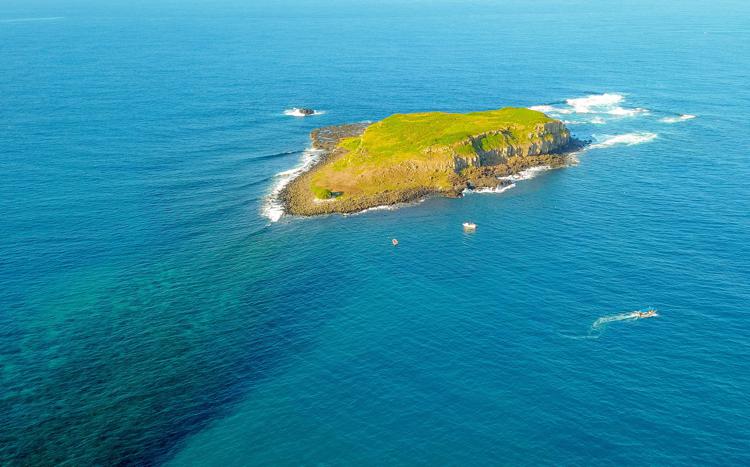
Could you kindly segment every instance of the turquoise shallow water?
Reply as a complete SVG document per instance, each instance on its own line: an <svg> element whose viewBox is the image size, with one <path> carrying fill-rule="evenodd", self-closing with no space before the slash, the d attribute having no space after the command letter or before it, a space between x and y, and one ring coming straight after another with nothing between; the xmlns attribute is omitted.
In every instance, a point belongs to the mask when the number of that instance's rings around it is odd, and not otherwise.
<svg viewBox="0 0 750 467"><path fill-rule="evenodd" d="M745 137L750 106L747 6L741 2L663 4L598 2L500 2L330 3L278 2L274 6L162 2L150 3L10 2L0 8L0 149L0 464L161 464L187 465L308 464L747 464L750 460L750 333L746 319L750 293L750 190ZM309 130L323 125L379 119L392 113L428 110L465 111L506 106L542 106L593 143L574 166L537 175L500 194L476 194L344 217L268 220L268 195L305 157ZM659 309L658 319L617 321L592 331L594 320L649 306ZM326 112L303 120L285 115L283 111L304 104ZM467 219L479 224L474 235L460 230Z"/></svg>

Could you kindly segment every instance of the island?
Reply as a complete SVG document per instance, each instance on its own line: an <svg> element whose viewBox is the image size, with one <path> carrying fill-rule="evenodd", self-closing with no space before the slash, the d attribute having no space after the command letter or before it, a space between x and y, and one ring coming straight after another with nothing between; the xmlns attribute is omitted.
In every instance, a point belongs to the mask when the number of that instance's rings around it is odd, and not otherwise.
<svg viewBox="0 0 750 467"><path fill-rule="evenodd" d="M509 182L506 178L535 166L559 167L565 164L567 154L580 148L583 143L573 138L563 123L535 110L509 107L503 109L466 113L431 112L393 115L378 122L341 125L321 128L311 132L313 148L321 153L319 159L310 169L293 180L278 195L288 214L307 216L332 213L351 213L378 206L412 202L433 195L460 197L466 189L495 188Z"/></svg>

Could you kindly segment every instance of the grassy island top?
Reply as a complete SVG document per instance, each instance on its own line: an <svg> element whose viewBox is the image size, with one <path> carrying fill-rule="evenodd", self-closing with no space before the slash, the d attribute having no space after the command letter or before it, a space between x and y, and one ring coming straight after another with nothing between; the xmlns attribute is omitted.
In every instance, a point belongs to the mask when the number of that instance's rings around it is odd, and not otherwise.
<svg viewBox="0 0 750 467"><path fill-rule="evenodd" d="M456 153L469 155L475 152L468 141L470 137L503 130L503 137L490 138L482 142L489 150L494 143L509 143L522 144L531 138L530 131L538 124L554 121L543 113L529 109L508 107L503 109L460 114L456 113L434 112L406 114L395 114L369 126L361 136L343 139L338 145L350 152L350 156L340 160L336 167L342 169L356 157L360 164L363 156L371 162L377 159L388 159L390 163L403 159L420 159L438 156L443 151L432 151L428 149L449 146L453 146Z"/></svg>
<svg viewBox="0 0 750 467"><path fill-rule="evenodd" d="M331 212L352 212L375 206L413 200L431 194L459 196L466 187L496 187L502 177L536 165L552 165L561 163L559 152L570 142L570 133L561 122L531 109L507 107L502 109L467 113L434 112L393 115L371 125L355 124L321 128L312 133L313 143L325 152L325 157L307 173L292 182L283 195L290 212L308 215Z"/></svg>

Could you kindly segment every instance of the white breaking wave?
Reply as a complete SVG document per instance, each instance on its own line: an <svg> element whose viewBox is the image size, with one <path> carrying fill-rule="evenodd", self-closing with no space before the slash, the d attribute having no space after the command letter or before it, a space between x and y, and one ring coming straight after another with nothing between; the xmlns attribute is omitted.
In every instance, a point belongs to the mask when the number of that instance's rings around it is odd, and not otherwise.
<svg viewBox="0 0 750 467"><path fill-rule="evenodd" d="M610 115L621 116L633 116L641 114L645 114L650 113L648 109L636 107L637 108L626 108L618 107L607 111L606 113Z"/></svg>
<svg viewBox="0 0 750 467"><path fill-rule="evenodd" d="M564 106L544 105L533 106L529 109L540 111L553 116L557 116L573 114L580 115L594 115L594 117L587 122L595 124L602 124L606 123L603 116L609 115L617 117L631 117L636 115L649 113L648 109L636 107L627 107L623 106L625 99L624 95L613 93L605 93L603 94L594 94L583 97L566 99Z"/></svg>
<svg viewBox="0 0 750 467"><path fill-rule="evenodd" d="M465 189L462 194L470 194L475 193L479 194L486 193L500 194L517 186L515 182L531 179L541 173L551 170L551 166L547 165L543 165L530 168L509 176L498 177L499 185L491 188ZM501 183L504 182L512 182L510 183Z"/></svg>
<svg viewBox="0 0 750 467"><path fill-rule="evenodd" d="M515 187L517 185L514 183L504 185L498 185L497 187L491 188L468 189L468 188L463 190L463 194L480 193L493 193L497 194L502 193Z"/></svg>
<svg viewBox="0 0 750 467"><path fill-rule="evenodd" d="M574 98L566 99L566 104L572 108L573 112L580 113L588 113L604 111L618 107L616 106L624 100L624 95L616 94L604 93L606 94L595 95L591 95L579 98Z"/></svg>
<svg viewBox="0 0 750 467"><path fill-rule="evenodd" d="M688 114L684 114L677 117L667 117L660 119L661 122L666 123L675 123L692 119L696 118L696 115Z"/></svg>
<svg viewBox="0 0 750 467"><path fill-rule="evenodd" d="M284 114L285 115L297 117L301 117L310 116L305 114L298 108L291 108L293 109L288 109L283 112ZM313 114L311 115L321 115L325 113L325 111L314 110Z"/></svg>
<svg viewBox="0 0 750 467"><path fill-rule="evenodd" d="M369 208L363 210L351 213L346 213L342 215L346 216L357 215L369 212L378 211L393 211L408 203L397 203L399 204L383 205L376 206Z"/></svg>
<svg viewBox="0 0 750 467"><path fill-rule="evenodd" d="M551 170L552 167L548 165L542 165L540 166L532 167L524 170L516 174L504 177L500 177L500 180L517 181L527 180L535 177L541 173Z"/></svg>
<svg viewBox="0 0 750 467"><path fill-rule="evenodd" d="M279 198L281 191L293 180L311 168L318 160L323 152L322 150L310 148L304 151L301 161L299 165L289 170L281 172L274 176L278 179L271 192L266 199L262 209L262 214L273 222L277 222L285 213L283 204Z"/></svg>
<svg viewBox="0 0 750 467"><path fill-rule="evenodd" d="M600 136L594 135L594 137L598 142L588 147L588 149L603 148L610 147L616 145L626 145L630 146L650 142L657 138L658 134L647 132L635 132L633 133L629 133L617 135L602 135Z"/></svg>
<svg viewBox="0 0 750 467"><path fill-rule="evenodd" d="M563 109L555 107L552 105L540 105L529 107L529 109L545 113L565 114L574 112L573 110L567 109Z"/></svg>

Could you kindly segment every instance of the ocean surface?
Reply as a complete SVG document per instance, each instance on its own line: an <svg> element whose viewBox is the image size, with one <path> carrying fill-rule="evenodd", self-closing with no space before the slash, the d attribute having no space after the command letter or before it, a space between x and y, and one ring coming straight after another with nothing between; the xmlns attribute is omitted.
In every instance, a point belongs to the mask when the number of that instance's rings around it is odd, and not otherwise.
<svg viewBox="0 0 750 467"><path fill-rule="evenodd" d="M6 0L0 6L0 465L537 465L748 465L750 458L750 163L748 139L750 108L750 6L744 1L399 2L395 1L154 2ZM303 219L285 216L272 196L314 153L309 152L309 132L318 126L380 119L397 112L483 110L507 106L535 107L567 122L573 134L593 141L567 169L526 173L510 189L351 215ZM659 317L637 320L625 312L656 307ZM302 105L320 111L305 119L289 114ZM461 231L465 220L478 224L475 234Z"/></svg>

